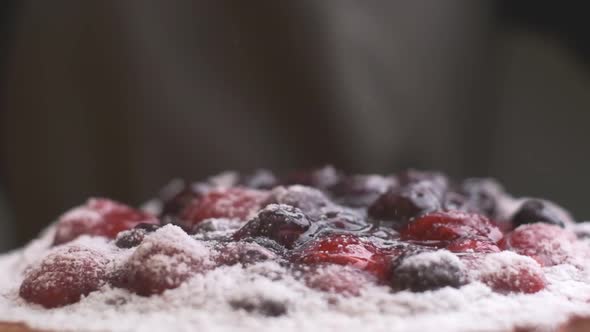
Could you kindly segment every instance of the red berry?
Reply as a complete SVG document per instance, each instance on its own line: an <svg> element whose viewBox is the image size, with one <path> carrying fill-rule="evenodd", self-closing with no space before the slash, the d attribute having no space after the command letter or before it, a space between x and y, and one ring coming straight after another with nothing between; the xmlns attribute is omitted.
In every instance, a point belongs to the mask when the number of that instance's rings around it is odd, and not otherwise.
<svg viewBox="0 0 590 332"><path fill-rule="evenodd" d="M485 217L481 215L459 211L448 211L446 212L433 212L418 218L409 223L401 232L402 239L408 240L427 241L451 241L460 238L479 236L483 237L495 242L501 239L502 234L498 228Z"/></svg>
<svg viewBox="0 0 590 332"><path fill-rule="evenodd" d="M354 296L358 296L363 288L369 284L377 281L374 275L358 269L347 266L343 266L334 264L327 264L325 265L317 265L304 272L304 279L307 286L311 288L327 292Z"/></svg>
<svg viewBox="0 0 590 332"><path fill-rule="evenodd" d="M151 215L122 204L108 199L96 198L88 200L86 204L73 209L61 216L56 227L56 232L54 240L55 245L62 244L73 240L81 235L86 235L103 236L112 239L116 237L119 232L133 228L139 224L143 223L152 224L158 224L158 219Z"/></svg>
<svg viewBox="0 0 590 332"><path fill-rule="evenodd" d="M474 237L472 238L461 238L451 241L446 247L446 249L452 252L461 253L487 253L500 252L499 247L493 242L486 238L480 237Z"/></svg>
<svg viewBox="0 0 590 332"><path fill-rule="evenodd" d="M544 274L538 263L528 257L519 255L509 252L503 252L501 253L489 254L479 261L478 274L477 279L486 284L496 291L504 293L535 293L544 289L546 285Z"/></svg>
<svg viewBox="0 0 590 332"><path fill-rule="evenodd" d="M191 201L179 215L187 227L191 227L208 218L218 218L239 219L244 221L248 219L260 208L262 203L267 197L266 192L258 190L237 187L233 188L228 188L214 189Z"/></svg>
<svg viewBox="0 0 590 332"><path fill-rule="evenodd" d="M526 224L518 227L512 232L507 234L499 243L500 248L504 250L510 250L522 255L530 256L543 266L550 266L564 263L570 257L575 254L574 245L577 236L572 232L564 229L559 226L542 223L536 223L534 224Z"/></svg>
<svg viewBox="0 0 590 332"><path fill-rule="evenodd" d="M20 296L29 302L39 304L47 308L59 307L78 302L80 298L100 288L106 280L106 267L109 261L102 254L94 250L83 247L74 246L70 247L59 247L42 260L40 264L34 267L26 274L19 291Z"/></svg>
<svg viewBox="0 0 590 332"><path fill-rule="evenodd" d="M166 290L176 288L196 273L203 272L210 267L209 252L206 247L186 234L183 230L176 226L169 225L161 228L155 232L146 236L143 241L135 250L119 271L115 274L113 282L116 286L125 288L142 296L148 296L161 293Z"/></svg>
<svg viewBox="0 0 590 332"><path fill-rule="evenodd" d="M349 234L330 234L310 241L295 250L294 256L297 261L306 264L330 264L344 265L353 267L370 272L376 276L381 280L388 274L389 266L388 260L385 254L381 252L377 247L368 240Z"/></svg>

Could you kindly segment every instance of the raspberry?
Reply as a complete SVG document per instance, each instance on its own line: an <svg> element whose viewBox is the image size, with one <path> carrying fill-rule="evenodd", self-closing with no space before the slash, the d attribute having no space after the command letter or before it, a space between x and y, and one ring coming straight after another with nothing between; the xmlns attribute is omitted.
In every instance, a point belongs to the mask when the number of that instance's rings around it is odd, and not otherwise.
<svg viewBox="0 0 590 332"><path fill-rule="evenodd" d="M451 241L460 238L467 238L475 236L483 237L495 242L501 239L502 234L498 228L482 215L457 211L449 211L445 212L436 212L425 215L414 220L405 227L400 233L403 239L407 240L428 241Z"/></svg>
<svg viewBox="0 0 590 332"><path fill-rule="evenodd" d="M379 197L368 209L368 214L373 218L379 220L389 220L397 222L398 225L403 225L413 218L427 213L441 209L441 197L439 191L431 183L423 181L424 182L411 183L404 187L400 188L391 189Z"/></svg>
<svg viewBox="0 0 590 332"><path fill-rule="evenodd" d="M446 249L452 252L461 253L486 253L499 252L500 250L498 246L493 242L486 238L480 237L475 237L471 238L461 238L451 241L446 247Z"/></svg>
<svg viewBox="0 0 590 332"><path fill-rule="evenodd" d="M84 247L73 246L69 247L60 247L55 249L36 266L27 273L20 287L19 293L21 297L30 302L42 305L47 308L54 308L78 302L81 297L99 289L106 282L106 267L109 261L100 252Z"/></svg>
<svg viewBox="0 0 590 332"><path fill-rule="evenodd" d="M512 232L507 234L499 243L500 248L504 250L510 250L522 255L530 256L543 266L551 266L564 263L567 259L575 254L574 245L576 238L575 234L558 226L542 223L521 225Z"/></svg>
<svg viewBox="0 0 590 332"><path fill-rule="evenodd" d="M560 207L555 204L545 200L533 199L529 199L522 203L522 204L518 211L513 215L512 220L514 227L517 227L521 225L541 222L558 226L563 227L567 224L574 224L569 214Z"/></svg>
<svg viewBox="0 0 590 332"><path fill-rule="evenodd" d="M434 290L445 287L451 287L458 288L466 282L463 263L454 255L446 251L437 251L433 252L424 252L404 258L398 266L394 269L392 274L391 285L394 290L409 290L415 292L421 292L430 290Z"/></svg>
<svg viewBox="0 0 590 332"><path fill-rule="evenodd" d="M71 210L60 217L56 228L56 232L54 240L55 245L62 244L73 240L81 235L86 235L103 236L112 239L116 237L119 232L133 228L137 225L142 223L153 224L159 224L158 218L143 212L139 211L120 203L107 199L96 198L88 200L85 205Z"/></svg>
<svg viewBox="0 0 590 332"><path fill-rule="evenodd" d="M237 188L214 189L193 200L181 213L180 217L185 226L191 227L208 218L222 218L246 220L260 208L262 202L266 199L267 195L264 191L235 187Z"/></svg>
<svg viewBox="0 0 590 332"><path fill-rule="evenodd" d="M388 273L389 265L386 257L374 244L367 240L351 234L329 234L307 242L295 250L293 256L297 262L314 265L315 264L333 264L349 266L369 272L376 276L382 281Z"/></svg>
<svg viewBox="0 0 590 332"><path fill-rule="evenodd" d="M333 264L322 264L310 268L304 272L304 280L307 286L311 288L327 292L353 296L359 296L362 289L369 284L377 281L373 275L364 271L348 266L344 266Z"/></svg>
<svg viewBox="0 0 590 332"><path fill-rule="evenodd" d="M477 279L486 284L496 291L503 293L535 293L545 288L546 283L543 271L537 262L528 257L509 252L503 252L486 255L479 263L479 269Z"/></svg>
<svg viewBox="0 0 590 332"><path fill-rule="evenodd" d="M161 293L166 290L176 288L193 275L207 270L210 266L208 249L199 242L191 238L177 226L167 225L146 237L116 274L113 281L115 286L122 287L143 296L148 296Z"/></svg>
<svg viewBox="0 0 590 332"><path fill-rule="evenodd" d="M311 224L310 222L300 209L287 205L283 205L271 204L259 212L256 218L252 219L243 227L234 234L233 238L237 240L243 239L249 237L266 237L274 240L280 244L288 248L292 248L295 242L299 239L300 235L309 229Z"/></svg>

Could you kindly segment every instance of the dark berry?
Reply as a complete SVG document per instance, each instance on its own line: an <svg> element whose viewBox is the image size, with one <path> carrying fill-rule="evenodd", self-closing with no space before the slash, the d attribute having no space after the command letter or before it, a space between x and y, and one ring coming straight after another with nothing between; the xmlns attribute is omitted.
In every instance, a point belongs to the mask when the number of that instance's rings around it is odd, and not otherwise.
<svg viewBox="0 0 590 332"><path fill-rule="evenodd" d="M485 217L482 215L458 211L448 211L444 212L433 212L418 218L409 223L400 233L403 239L407 240L424 241L451 241L460 238L469 238L475 236L480 236L496 242L502 238L502 234L498 228Z"/></svg>
<svg viewBox="0 0 590 332"><path fill-rule="evenodd" d="M186 183L185 181L179 180L173 180L161 189L159 197L162 202L162 210L160 213L161 216L176 216L192 201L199 196L198 186L194 186Z"/></svg>
<svg viewBox="0 0 590 332"><path fill-rule="evenodd" d="M71 210L60 217L56 229L54 244L62 244L71 241L81 235L103 236L112 239L116 237L119 232L130 229L141 223L158 224L159 222L157 218L151 215L111 200L94 198L96 199L89 199L85 205Z"/></svg>
<svg viewBox="0 0 590 332"><path fill-rule="evenodd" d="M375 200L389 189L395 187L397 183L394 177L385 177L377 175L355 175L344 178L332 188L330 191L336 201L343 205L354 207L369 207Z"/></svg>
<svg viewBox="0 0 590 332"><path fill-rule="evenodd" d="M478 279L489 286L497 292L506 293L535 293L544 289L546 285L545 277L542 269L536 262L528 257L522 256L509 252L504 252L486 255L479 264Z"/></svg>
<svg viewBox="0 0 590 332"><path fill-rule="evenodd" d="M575 251L574 244L577 240L576 235L572 232L555 225L539 223L529 224L520 226L510 233L506 234L499 243L500 249L513 251L519 254L531 257L543 266L551 266L564 263L570 257L575 256Z"/></svg>
<svg viewBox="0 0 590 332"><path fill-rule="evenodd" d="M335 208L327 211L323 213L318 221L325 224L329 227L334 229L350 231L357 231L366 228L367 224L364 218L358 213L349 210L339 209Z"/></svg>
<svg viewBox="0 0 590 332"><path fill-rule="evenodd" d="M314 188L298 185L294 185L287 187L278 187L272 190L268 199L264 204L283 204L292 206L300 209L307 215L311 217L319 217L322 208L332 204L330 200L320 191Z"/></svg>
<svg viewBox="0 0 590 332"><path fill-rule="evenodd" d="M441 206L441 197L436 189L428 182L411 183L404 187L392 189L381 195L368 209L368 214L373 218L379 220L388 220L396 222L397 225L403 225L413 218L414 218L429 212L440 210Z"/></svg>
<svg viewBox="0 0 590 332"><path fill-rule="evenodd" d="M180 216L185 226L191 227L208 218L221 218L236 219L245 221L260 208L261 204L267 197L267 192L251 189L236 187L237 188L218 189L214 189L190 202L181 213Z"/></svg>
<svg viewBox="0 0 590 332"><path fill-rule="evenodd" d="M511 219L514 227L517 227L521 225L540 222L555 225L562 227L566 224L570 224L572 223L571 219L566 212L555 204L548 201L536 199L529 199L522 203L522 204L518 210Z"/></svg>
<svg viewBox="0 0 590 332"><path fill-rule="evenodd" d="M300 185L312 187L324 190L329 188L335 185L339 180L341 176L335 168L331 166L326 166L321 168L310 170L306 170L293 172L287 176L283 182L287 185Z"/></svg>
<svg viewBox="0 0 590 332"><path fill-rule="evenodd" d="M448 252L440 251L434 252L426 252L404 258L399 265L394 268L391 279L391 285L394 290L409 290L415 292L420 292L439 289L445 287L452 287L457 288L466 283L463 265L459 258Z"/></svg>
<svg viewBox="0 0 590 332"><path fill-rule="evenodd" d="M58 248L42 260L40 264L28 271L20 287L19 293L21 297L30 302L42 305L47 308L54 308L78 302L81 297L99 289L106 282L106 267L109 261L102 254L92 249L77 246Z"/></svg>
<svg viewBox="0 0 590 332"><path fill-rule="evenodd" d="M473 178L462 181L461 190L467 199L468 201L469 211L481 213L489 217L495 217L497 213L499 201L500 197L504 195L504 189L497 181L487 178Z"/></svg>
<svg viewBox="0 0 590 332"><path fill-rule="evenodd" d="M442 194L449 186L449 181L448 177L443 174L439 172L429 171L422 171L411 169L406 170L396 175L399 182L400 186L406 186L409 184L421 182L428 182Z"/></svg>
<svg viewBox="0 0 590 332"><path fill-rule="evenodd" d="M250 221L234 234L233 238L238 240L250 237L266 237L271 239L288 248L291 248L295 242L299 239L300 235L307 231L310 227L311 223L300 209L294 207L289 205L279 204L271 204L259 212L257 216Z"/></svg>
<svg viewBox="0 0 590 332"><path fill-rule="evenodd" d="M272 251L254 242L239 241L237 242L232 242L222 243L216 248L218 253L215 259L218 264L225 265L233 265L237 264L248 265L268 260L277 260L277 255Z"/></svg>
<svg viewBox="0 0 590 332"><path fill-rule="evenodd" d="M250 188L255 189L271 189L277 185L278 181L274 174L267 170L263 169L259 169L251 174L244 176L240 177L239 185Z"/></svg>
<svg viewBox="0 0 590 332"><path fill-rule="evenodd" d="M249 313L254 313L269 317L277 317L285 315L287 312L287 307L285 303L273 300L265 299L248 298L246 299L239 299L228 301L231 307L236 310L243 310Z"/></svg>

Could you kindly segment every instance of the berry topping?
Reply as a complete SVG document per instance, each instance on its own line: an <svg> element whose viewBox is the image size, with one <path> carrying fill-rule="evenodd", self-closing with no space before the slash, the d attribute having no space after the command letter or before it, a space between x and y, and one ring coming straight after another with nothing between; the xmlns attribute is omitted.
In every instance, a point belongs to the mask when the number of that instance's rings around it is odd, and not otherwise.
<svg viewBox="0 0 590 332"><path fill-rule="evenodd" d="M576 235L570 231L558 226L542 223L531 224L523 225L517 228L512 232L506 235L499 243L500 248L504 250L510 250L522 255L530 256L543 266L550 266L565 263L568 258L575 255L574 248L574 243L576 240Z"/></svg>
<svg viewBox="0 0 590 332"><path fill-rule="evenodd" d="M298 262L306 264L335 264L349 266L370 272L382 280L387 274L388 266L385 255L369 240L350 234L328 234L310 241L297 248L293 254L294 259Z"/></svg>
<svg viewBox="0 0 590 332"><path fill-rule="evenodd" d="M445 248L451 252L462 253L491 253L500 251L499 247L493 242L489 239L484 237L475 237L471 238L461 238L451 241Z"/></svg>
<svg viewBox="0 0 590 332"><path fill-rule="evenodd" d="M257 216L250 221L234 234L233 238L237 240L243 239L249 237L266 237L271 239L288 248L292 248L294 243L299 239L300 235L307 231L310 227L310 222L300 209L294 207L289 205L279 204L271 204L259 212Z"/></svg>
<svg viewBox="0 0 590 332"><path fill-rule="evenodd" d="M185 226L191 227L208 218L222 218L246 220L260 208L262 202L266 199L267 195L264 191L235 187L237 188L218 189L214 189L201 196L191 201L181 213L180 217Z"/></svg>
<svg viewBox="0 0 590 332"><path fill-rule="evenodd" d="M272 251L254 242L238 241L240 242L232 242L222 243L217 249L218 254L216 255L215 260L218 264L225 265L233 265L237 264L248 265L263 261L277 259L277 255Z"/></svg>
<svg viewBox="0 0 590 332"><path fill-rule="evenodd" d="M433 186L431 182L424 182L411 183L404 187L391 189L379 197L368 209L368 213L372 218L380 220L389 220L397 222L398 225L403 225L413 218L433 211L440 210L441 206L441 197L438 189Z"/></svg>
<svg viewBox="0 0 590 332"><path fill-rule="evenodd" d="M474 178L470 179L466 179L461 186L461 190L464 194L467 200L467 204L471 212L479 212L489 217L494 217L497 211L500 197L504 194L504 189L498 182L492 179L484 178Z"/></svg>
<svg viewBox="0 0 590 332"><path fill-rule="evenodd" d="M160 225L150 224L139 224L133 229L127 230L119 233L115 241L115 245L120 248L131 248L139 245L143 240L146 234L154 231L161 227Z"/></svg>
<svg viewBox="0 0 590 332"><path fill-rule="evenodd" d="M481 215L459 211L448 211L446 212L434 212L418 218L409 223L406 228L401 231L402 239L420 241L451 241L460 238L471 238L475 236L486 238L494 242L496 242L502 238L502 234L498 228L485 217Z"/></svg>
<svg viewBox="0 0 590 332"><path fill-rule="evenodd" d="M278 187L272 190L268 199L264 204L283 204L292 206L298 208L308 216L315 217L319 216L321 208L328 206L332 204L328 198L320 191L314 188L298 185L295 185L287 187Z"/></svg>
<svg viewBox="0 0 590 332"><path fill-rule="evenodd" d="M60 217L56 228L56 232L54 240L55 245L62 244L73 240L81 235L86 235L103 236L112 239L116 237L119 232L130 229L141 223L158 224L158 219L151 215L131 208L123 204L111 200L95 198L88 200L86 204L69 211Z"/></svg>
<svg viewBox="0 0 590 332"><path fill-rule="evenodd" d="M327 189L333 186L338 183L341 176L334 167L330 166L327 166L313 170L293 172L285 177L284 183L288 185L300 185L312 187L320 189Z"/></svg>
<svg viewBox="0 0 590 332"><path fill-rule="evenodd" d="M106 268L108 261L100 252L84 247L72 246L70 247L60 247L55 249L37 265L27 272L19 291L20 296L29 302L39 304L47 308L53 308L68 305L79 301L81 297L99 289L106 281Z"/></svg>
<svg viewBox="0 0 590 332"><path fill-rule="evenodd" d="M398 180L401 185L405 186L412 183L425 182L429 182L432 186L437 188L441 192L445 191L449 184L449 179L443 174L439 172L431 171L422 171L413 169L409 169L397 175Z"/></svg>
<svg viewBox="0 0 590 332"><path fill-rule="evenodd" d="M236 310L243 310L249 313L256 313L264 316L271 317L278 317L287 314L287 308L285 304L281 302L273 300L266 299L250 298L245 299L237 299L229 301L231 307Z"/></svg>
<svg viewBox="0 0 590 332"><path fill-rule="evenodd" d="M337 209L330 209L322 214L320 217L319 222L326 225L331 228L341 230L353 231L357 231L366 228L367 224L362 216L358 213L351 210Z"/></svg>
<svg viewBox="0 0 590 332"><path fill-rule="evenodd" d="M204 245L188 236L181 228L171 225L167 225L148 235L144 239L125 263L116 273L113 282L116 286L125 288L142 296L148 296L161 293L167 289L172 289L177 287L194 274L206 271L210 267L209 252Z"/></svg>
<svg viewBox="0 0 590 332"><path fill-rule="evenodd" d="M466 283L466 281L463 263L454 255L447 251L440 250L433 252L425 252L410 256L403 259L400 264L395 267L392 273L391 282L392 288L396 290L409 290L415 292L421 292L431 290L435 290L446 286L457 288Z"/></svg>
<svg viewBox="0 0 590 332"><path fill-rule="evenodd" d="M278 181L274 174L267 170L263 169L259 169L251 174L240 177L239 185L250 188L255 189L271 189L277 185Z"/></svg>
<svg viewBox="0 0 590 332"><path fill-rule="evenodd" d="M512 292L519 293L535 293L545 288L546 283L543 271L537 262L528 257L509 252L501 252L487 255L479 261L479 265L476 278L489 286L496 291L506 293Z"/></svg>
<svg viewBox="0 0 590 332"><path fill-rule="evenodd" d="M307 286L311 288L323 291L346 295L359 296L361 291L366 285L377 282L376 277L371 274L361 270L352 267L333 264L325 264L313 266L304 271L304 279Z"/></svg>
<svg viewBox="0 0 590 332"><path fill-rule="evenodd" d="M545 200L533 199L528 199L521 205L517 212L513 215L512 220L513 226L517 227L521 225L540 222L559 226L563 227L567 224L572 224L573 222L568 214L561 208L555 204Z"/></svg>
<svg viewBox="0 0 590 332"><path fill-rule="evenodd" d="M336 201L341 204L353 207L363 207L365 208L371 205L375 200L389 189L396 186L396 180L392 177L385 177L377 175L356 175L344 178L330 190Z"/></svg>

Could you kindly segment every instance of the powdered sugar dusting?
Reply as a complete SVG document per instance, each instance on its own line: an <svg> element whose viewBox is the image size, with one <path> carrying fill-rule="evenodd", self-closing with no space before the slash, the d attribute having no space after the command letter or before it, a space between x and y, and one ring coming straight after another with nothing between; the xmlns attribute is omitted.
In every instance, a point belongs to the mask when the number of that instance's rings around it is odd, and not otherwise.
<svg viewBox="0 0 590 332"><path fill-rule="evenodd" d="M53 234L51 228L42 237L21 250L0 256L0 270L12 272L0 274L0 321L23 321L32 327L63 331L158 331L165 330L188 331L299 331L303 330L324 331L357 331L361 330L382 331L507 331L516 326L537 327L542 331L550 331L573 314L590 315L590 277L587 259L582 266L566 264L541 268L533 259L508 252L487 255L480 271L497 271L499 266L521 266L542 270L547 280L547 288L535 294L498 294L481 282L474 282L457 289L448 288L420 293L404 291L393 293L386 287L368 283L355 297L314 290L286 271L285 267L273 262L262 262L244 267L240 265L226 266L195 274L178 288L169 290L160 295L144 297L106 285L74 304L60 308L48 310L25 302L18 296L18 288L28 266L58 250L72 246L81 246L99 251L114 262L109 268L128 262L135 253L128 249L119 249L105 239L84 236L66 245L48 251ZM147 236L139 249L141 254L151 247L165 243L199 257L208 257L211 249L203 242L193 239L175 226L166 226ZM457 260L456 255L443 251L432 253L422 253L420 259L408 260L405 264L425 264L442 259ZM260 313L266 310L283 310L287 313L278 317L268 317ZM162 263L171 258L160 257Z"/></svg>

